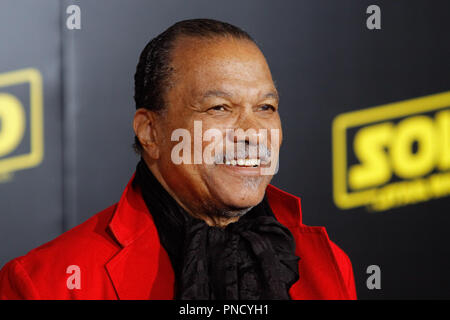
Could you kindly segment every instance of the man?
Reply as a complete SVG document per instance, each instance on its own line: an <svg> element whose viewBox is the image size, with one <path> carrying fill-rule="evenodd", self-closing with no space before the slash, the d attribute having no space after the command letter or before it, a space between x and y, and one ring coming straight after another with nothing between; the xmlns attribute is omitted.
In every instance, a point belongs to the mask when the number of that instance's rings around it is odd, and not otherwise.
<svg viewBox="0 0 450 320"><path fill-rule="evenodd" d="M235 26L214 20L196 19L178 22L148 43L141 54L135 77L135 98L137 110L134 117L135 147L142 158L120 201L52 241L6 264L0 273L0 297L6 299L297 299L356 299L351 262L343 251L329 240L324 228L306 226L301 223L300 199L270 185L282 137L278 110L279 98L264 56L249 35Z"/></svg>

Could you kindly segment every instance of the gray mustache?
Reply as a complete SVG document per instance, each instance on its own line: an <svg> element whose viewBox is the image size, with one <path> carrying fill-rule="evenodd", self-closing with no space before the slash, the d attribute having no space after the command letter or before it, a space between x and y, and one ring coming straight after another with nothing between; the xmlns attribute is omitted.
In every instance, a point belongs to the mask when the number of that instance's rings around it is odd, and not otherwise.
<svg viewBox="0 0 450 320"><path fill-rule="evenodd" d="M242 142L233 143L233 148L225 148L224 152L216 153L214 157L214 163L222 163L236 159L256 158L260 159L262 163L266 163L270 162L271 156L271 152L268 147L264 144L253 144L246 142L242 141Z"/></svg>

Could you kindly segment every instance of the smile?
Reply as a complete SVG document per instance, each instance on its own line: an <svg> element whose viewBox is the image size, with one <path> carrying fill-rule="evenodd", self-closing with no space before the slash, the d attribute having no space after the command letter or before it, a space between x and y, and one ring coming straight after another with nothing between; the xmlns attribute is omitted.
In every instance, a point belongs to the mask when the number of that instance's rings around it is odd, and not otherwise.
<svg viewBox="0 0 450 320"><path fill-rule="evenodd" d="M225 161L225 164L228 165L232 166L249 167L256 167L260 166L261 162L261 160L259 159L236 159L238 160L232 159L234 160L229 160Z"/></svg>

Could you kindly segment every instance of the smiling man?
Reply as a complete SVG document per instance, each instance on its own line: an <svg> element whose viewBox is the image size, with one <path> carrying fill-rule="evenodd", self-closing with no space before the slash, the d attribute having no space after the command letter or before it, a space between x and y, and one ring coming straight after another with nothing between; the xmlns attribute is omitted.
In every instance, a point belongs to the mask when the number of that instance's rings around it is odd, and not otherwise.
<svg viewBox="0 0 450 320"><path fill-rule="evenodd" d="M137 110L134 117L135 147L141 159L119 202L52 241L8 263L0 273L0 298L9 299L182 299L186 300L247 299L356 299L351 262L343 251L330 241L323 227L310 227L301 223L300 199L269 185L278 163L278 152L282 140L278 93L265 58L251 37L240 29L227 23L206 19L180 21L148 43L141 54L135 77L135 100Z"/></svg>

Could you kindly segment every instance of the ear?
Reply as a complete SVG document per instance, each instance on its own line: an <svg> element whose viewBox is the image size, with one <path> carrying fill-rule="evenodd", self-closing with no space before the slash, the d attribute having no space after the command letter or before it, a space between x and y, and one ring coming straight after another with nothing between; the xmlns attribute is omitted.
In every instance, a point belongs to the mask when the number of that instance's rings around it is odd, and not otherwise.
<svg viewBox="0 0 450 320"><path fill-rule="evenodd" d="M155 160L159 158L159 147L157 138L156 125L156 114L153 112L144 108L139 108L135 113L134 117L133 126L135 134L140 142L144 150L150 158L155 159Z"/></svg>

